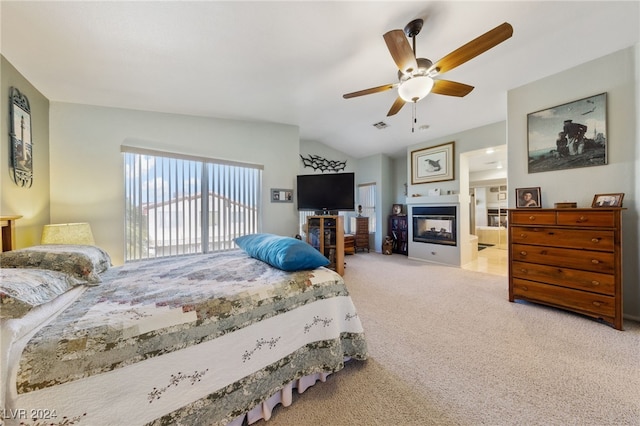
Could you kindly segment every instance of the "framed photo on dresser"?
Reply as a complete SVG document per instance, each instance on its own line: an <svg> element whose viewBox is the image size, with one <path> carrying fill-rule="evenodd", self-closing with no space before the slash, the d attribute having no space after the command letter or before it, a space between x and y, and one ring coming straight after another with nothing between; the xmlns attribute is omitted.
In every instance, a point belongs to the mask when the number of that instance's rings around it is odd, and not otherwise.
<svg viewBox="0 0 640 426"><path fill-rule="evenodd" d="M596 194L593 199L592 206L593 208L604 207L622 207L622 203L624 195L624 193L612 193L608 194Z"/></svg>
<svg viewBox="0 0 640 426"><path fill-rule="evenodd" d="M516 208L541 208L541 194L540 187L531 187L527 188L516 188Z"/></svg>

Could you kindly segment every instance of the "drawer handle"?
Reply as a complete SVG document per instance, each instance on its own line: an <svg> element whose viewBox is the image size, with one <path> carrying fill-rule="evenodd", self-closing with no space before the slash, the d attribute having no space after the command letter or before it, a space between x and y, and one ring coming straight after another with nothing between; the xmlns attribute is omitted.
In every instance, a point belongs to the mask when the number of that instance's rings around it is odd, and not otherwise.
<svg viewBox="0 0 640 426"><path fill-rule="evenodd" d="M584 216L581 216L577 221L577 223L581 223L589 221L588 220L588 218Z"/></svg>
<svg viewBox="0 0 640 426"><path fill-rule="evenodd" d="M535 216L531 215L533 216L529 216L529 220L535 220Z"/></svg>
<svg viewBox="0 0 640 426"><path fill-rule="evenodd" d="M593 301L595 302L592 302L594 306L600 307L601 305L602 307L602 302L597 301Z"/></svg>
<svg viewBox="0 0 640 426"><path fill-rule="evenodd" d="M592 241L594 243L599 243L600 239L601 238L592 238L591 242Z"/></svg>
<svg viewBox="0 0 640 426"><path fill-rule="evenodd" d="M596 259L592 259L591 262L593 264L599 264L600 262L600 261Z"/></svg>
<svg viewBox="0 0 640 426"><path fill-rule="evenodd" d="M521 289L525 291L528 291L528 287L523 285L524 286L520 286Z"/></svg>
<svg viewBox="0 0 640 426"><path fill-rule="evenodd" d="M526 251L522 251L521 250L520 255L525 256L527 255L527 252Z"/></svg>
<svg viewBox="0 0 640 426"><path fill-rule="evenodd" d="M523 268L521 268L520 271L525 274L528 273L528 270Z"/></svg>
<svg viewBox="0 0 640 426"><path fill-rule="evenodd" d="M522 233L520 235L521 238L525 238L528 236L526 234Z"/></svg>
<svg viewBox="0 0 640 426"><path fill-rule="evenodd" d="M595 280L594 280L590 283L592 283L592 285L596 286L600 284L600 282Z"/></svg>

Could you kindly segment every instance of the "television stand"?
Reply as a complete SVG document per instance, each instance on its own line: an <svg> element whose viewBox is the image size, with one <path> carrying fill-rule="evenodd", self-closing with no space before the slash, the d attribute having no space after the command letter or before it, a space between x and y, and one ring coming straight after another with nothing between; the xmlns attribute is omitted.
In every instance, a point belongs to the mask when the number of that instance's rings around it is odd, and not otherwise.
<svg viewBox="0 0 640 426"><path fill-rule="evenodd" d="M336 271L339 275L344 275L344 226L343 217L338 215L322 215L320 216L309 216L307 219L307 242L322 253L326 257L329 259L330 263L327 267Z"/></svg>

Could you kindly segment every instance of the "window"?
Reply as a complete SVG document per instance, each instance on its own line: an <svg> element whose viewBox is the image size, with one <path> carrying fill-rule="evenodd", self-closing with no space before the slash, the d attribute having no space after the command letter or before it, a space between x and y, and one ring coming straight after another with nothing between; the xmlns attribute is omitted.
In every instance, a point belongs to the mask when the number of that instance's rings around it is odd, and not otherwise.
<svg viewBox="0 0 640 426"><path fill-rule="evenodd" d="M234 248L233 238L242 235L259 232L262 178L262 167L258 166L154 151L123 146L125 178L125 261L162 257L193 253L201 253L227 250Z"/></svg>
<svg viewBox="0 0 640 426"><path fill-rule="evenodd" d="M358 196L358 205L362 207L362 216L369 217L369 228L370 232L375 232L376 228L375 199L376 187L376 183L368 183L366 184L362 184L357 186ZM352 221L351 229L355 229L355 218Z"/></svg>

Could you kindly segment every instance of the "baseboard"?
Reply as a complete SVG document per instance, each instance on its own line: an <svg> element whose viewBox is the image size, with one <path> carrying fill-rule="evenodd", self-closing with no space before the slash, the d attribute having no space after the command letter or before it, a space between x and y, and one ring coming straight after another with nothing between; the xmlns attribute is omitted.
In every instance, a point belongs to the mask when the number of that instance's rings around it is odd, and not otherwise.
<svg viewBox="0 0 640 426"><path fill-rule="evenodd" d="M638 322L640 322L640 317L630 315L626 314L623 314L623 319L626 319Z"/></svg>

